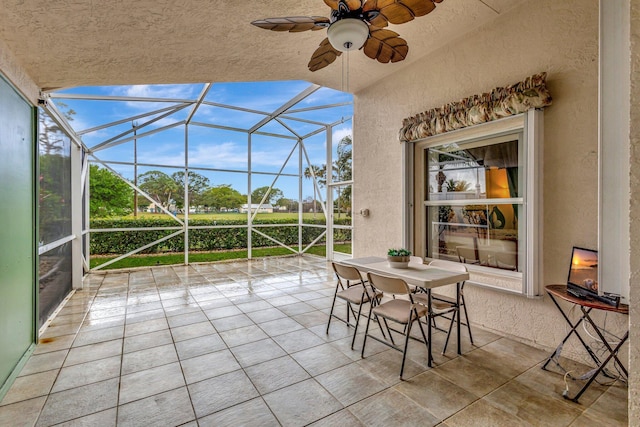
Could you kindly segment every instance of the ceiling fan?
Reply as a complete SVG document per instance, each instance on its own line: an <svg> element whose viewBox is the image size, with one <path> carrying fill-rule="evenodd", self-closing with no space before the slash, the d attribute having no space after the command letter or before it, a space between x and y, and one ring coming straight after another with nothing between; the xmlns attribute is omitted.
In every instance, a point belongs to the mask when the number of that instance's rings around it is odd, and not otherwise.
<svg viewBox="0 0 640 427"><path fill-rule="evenodd" d="M345 51L363 49L365 55L382 63L404 61L408 52L408 43L393 31L384 28L390 24L401 24L430 13L443 0L323 0L332 9L330 18L319 16L267 18L251 22L254 26L274 31L300 32L309 30L314 31L327 28L327 37L320 44L319 48L314 52L308 65L310 71L316 71L330 64Z"/></svg>

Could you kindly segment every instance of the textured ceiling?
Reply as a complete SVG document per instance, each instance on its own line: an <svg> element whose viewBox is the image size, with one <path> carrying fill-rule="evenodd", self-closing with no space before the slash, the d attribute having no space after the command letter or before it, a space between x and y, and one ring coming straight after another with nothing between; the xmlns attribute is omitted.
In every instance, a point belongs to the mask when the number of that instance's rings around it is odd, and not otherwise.
<svg viewBox="0 0 640 427"><path fill-rule="evenodd" d="M139 0L126 2L119 0L66 0L48 1L26 0L0 0L0 36L37 85L46 90L75 86L96 85L212 82L221 81L304 80L336 89L345 89L341 63L346 54L324 69L314 72L308 71L307 64L312 53L326 36L326 30L300 33L282 33L263 30L248 24L253 20L267 17L316 15L329 16L329 9L322 0L209 0ZM508 0L443 0L432 13L405 24L390 27L409 43L409 53L406 60L395 64L382 64L368 58L361 52L351 52L349 58L349 92L356 92L389 75L443 46L449 41L490 21L520 1Z"/></svg>

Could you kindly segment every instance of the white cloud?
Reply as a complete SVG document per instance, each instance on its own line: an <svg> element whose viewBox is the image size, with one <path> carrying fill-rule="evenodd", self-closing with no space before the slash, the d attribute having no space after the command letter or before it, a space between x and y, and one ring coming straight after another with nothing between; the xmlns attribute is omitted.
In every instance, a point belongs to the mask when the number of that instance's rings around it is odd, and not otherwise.
<svg viewBox="0 0 640 427"><path fill-rule="evenodd" d="M168 98L191 99L195 98L200 85L133 85L131 86L122 86L114 88L113 94L117 96L139 97L152 98Z"/></svg>
<svg viewBox="0 0 640 427"><path fill-rule="evenodd" d="M206 144L200 144L190 150L189 165L222 169L247 169L247 164L246 145L229 142L212 145Z"/></svg>
<svg viewBox="0 0 640 427"><path fill-rule="evenodd" d="M346 136L348 136L352 137L353 133L352 127L344 127L342 128L334 129L332 137L332 142L333 146L337 146L337 144Z"/></svg>
<svg viewBox="0 0 640 427"><path fill-rule="evenodd" d="M114 87L109 95L115 96L153 98L195 100L199 94L202 86L201 84L167 84L165 85L142 85L122 86ZM172 104L164 102L128 101L125 105L135 111L150 111L163 108Z"/></svg>

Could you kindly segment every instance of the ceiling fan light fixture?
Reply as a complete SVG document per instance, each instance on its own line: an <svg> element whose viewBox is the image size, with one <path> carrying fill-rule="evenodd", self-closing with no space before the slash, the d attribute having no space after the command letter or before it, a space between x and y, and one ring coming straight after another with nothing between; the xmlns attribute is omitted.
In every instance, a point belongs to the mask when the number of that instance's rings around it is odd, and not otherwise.
<svg viewBox="0 0 640 427"><path fill-rule="evenodd" d="M365 22L359 19L351 18L343 18L331 24L327 31L329 41L333 47L337 50L344 52L352 50L358 50L363 46L369 35L369 27Z"/></svg>

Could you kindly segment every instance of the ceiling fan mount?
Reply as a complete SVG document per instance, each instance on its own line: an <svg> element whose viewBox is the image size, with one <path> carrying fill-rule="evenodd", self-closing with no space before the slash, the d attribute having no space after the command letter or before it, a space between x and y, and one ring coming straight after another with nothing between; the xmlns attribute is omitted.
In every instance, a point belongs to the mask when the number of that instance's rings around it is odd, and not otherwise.
<svg viewBox="0 0 640 427"><path fill-rule="evenodd" d="M332 9L331 13L330 22L332 24L339 20L346 19L356 19L370 23L372 19L376 18L380 13L378 10L372 10L364 11L362 5L357 9L353 10L349 9L347 2L343 0L338 0L338 9Z"/></svg>
<svg viewBox="0 0 640 427"><path fill-rule="evenodd" d="M382 63L404 61L408 52L408 43L395 32L385 28L390 24L401 24L412 20L417 17L426 15L435 9L435 3L441 3L443 0L323 0L332 10L329 18L319 16L268 18L251 22L254 26L274 31L300 32L327 29L327 36L313 54L308 65L309 71L316 71L330 64L345 51L363 49L365 55Z"/></svg>

